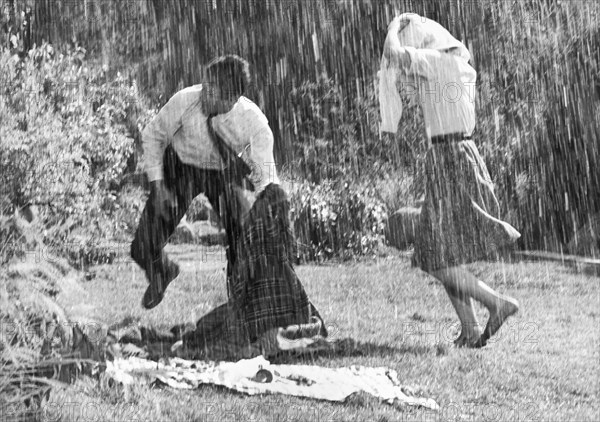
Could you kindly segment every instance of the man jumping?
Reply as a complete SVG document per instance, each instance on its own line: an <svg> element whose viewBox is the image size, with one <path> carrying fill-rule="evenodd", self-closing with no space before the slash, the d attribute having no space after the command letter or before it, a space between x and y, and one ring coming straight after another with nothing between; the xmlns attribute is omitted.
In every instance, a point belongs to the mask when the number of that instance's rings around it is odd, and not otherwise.
<svg viewBox="0 0 600 422"><path fill-rule="evenodd" d="M234 258L233 247L236 236L235 229L240 224L234 224L249 208L240 195L233 195L232 179L226 170L216 137L220 137L231 151L242 156L250 163L250 178L257 194L269 183L279 183L274 164L273 149L273 135L267 119L257 105L243 95L248 91L250 78L248 62L237 56L230 55L216 58L206 67L206 82L186 88L176 93L147 126L141 135L144 154L144 168L150 183L150 192L131 246L131 257L145 270L149 283L141 304L147 309L154 308L162 301L166 288L179 274L179 267L169 259L163 249L194 198L201 193L205 194L224 225L228 243L228 266L232 266Z"/></svg>

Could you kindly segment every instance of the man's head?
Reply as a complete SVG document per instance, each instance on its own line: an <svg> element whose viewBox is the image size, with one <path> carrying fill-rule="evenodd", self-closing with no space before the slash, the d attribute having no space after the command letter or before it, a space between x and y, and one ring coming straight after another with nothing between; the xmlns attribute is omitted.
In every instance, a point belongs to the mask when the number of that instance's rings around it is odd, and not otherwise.
<svg viewBox="0 0 600 422"><path fill-rule="evenodd" d="M250 78L249 65L247 61L236 55L227 55L216 58L209 63L206 68L206 82L203 84L206 88L205 105L208 109L209 114L217 113L218 114L228 112L238 100L242 96L247 93L250 83Z"/></svg>

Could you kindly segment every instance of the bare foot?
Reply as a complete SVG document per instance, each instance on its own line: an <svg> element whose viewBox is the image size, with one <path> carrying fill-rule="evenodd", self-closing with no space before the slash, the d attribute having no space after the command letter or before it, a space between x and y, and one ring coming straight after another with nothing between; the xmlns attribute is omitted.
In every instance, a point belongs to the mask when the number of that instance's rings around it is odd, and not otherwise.
<svg viewBox="0 0 600 422"><path fill-rule="evenodd" d="M472 347L484 347L489 339L499 330L507 318L518 312L519 308L519 304L517 300L512 298L506 298L498 308L494 310L490 310L490 315L486 326L480 338Z"/></svg>
<svg viewBox="0 0 600 422"><path fill-rule="evenodd" d="M456 340L454 340L454 345L459 348L466 347L470 347L477 342L480 338L482 334L482 330L480 326L476 324L476 326L466 328L463 326L460 334Z"/></svg>

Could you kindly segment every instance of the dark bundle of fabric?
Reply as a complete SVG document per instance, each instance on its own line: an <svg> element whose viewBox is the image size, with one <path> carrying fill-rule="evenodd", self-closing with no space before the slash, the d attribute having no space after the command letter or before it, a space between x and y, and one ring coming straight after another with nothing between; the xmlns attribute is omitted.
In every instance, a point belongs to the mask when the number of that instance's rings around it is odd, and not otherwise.
<svg viewBox="0 0 600 422"><path fill-rule="evenodd" d="M183 335L185 349L192 350L194 358L225 359L249 358L264 353L263 347L275 328L298 328L298 335L303 335L302 327L313 326L317 320L321 328L320 335L326 338L327 332L322 318L310 301L293 267L297 254L296 244L289 219L290 205L284 190L278 184L269 184L258 196L242 225L235 230L240 234L235 243L235 262L228 280L228 302L214 309L199 320L194 331ZM271 353L276 349L276 345L271 345Z"/></svg>
<svg viewBox="0 0 600 422"><path fill-rule="evenodd" d="M285 191L278 184L270 184L258 196L243 226L242 232L236 247L237 260L230 283L230 299L235 305L248 330L250 340L254 341L262 334L271 328L310 323L313 316L322 321L318 312L309 300L305 291L293 268L297 255L297 247L289 219L290 205Z"/></svg>

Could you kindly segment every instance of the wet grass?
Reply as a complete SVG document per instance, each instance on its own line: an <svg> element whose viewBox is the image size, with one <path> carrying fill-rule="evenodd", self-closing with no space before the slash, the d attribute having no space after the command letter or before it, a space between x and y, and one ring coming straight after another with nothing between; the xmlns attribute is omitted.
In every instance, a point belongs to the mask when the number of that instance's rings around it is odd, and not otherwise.
<svg viewBox="0 0 600 422"><path fill-rule="evenodd" d="M411 267L408 258L399 255L393 258L339 265L299 266L297 271L310 296L328 324L331 335L343 341L345 346L335 353L305 357L295 362L334 367L350 365L384 366L396 369L402 382L421 394L435 399L442 406L438 413L416 409L398 409L364 396L353 397L344 405L280 396L249 397L220 388L208 386L192 391L186 391L136 386L125 390L84 378L67 389L53 392L46 420L80 420L227 421L241 420L272 421L333 421L512 420L567 421L600 420L599 331L600 278L581 273L554 263L472 264L471 270L494 288L518 298L522 306L521 312L506 324L490 344L482 350L455 349L451 342L457 334L456 316L441 285L432 278ZM96 301L97 310L109 325L130 317L162 328L193 321L226 299L224 272L225 258L222 248L179 245L169 248L182 267L182 276L170 286L162 305L153 310L144 311L139 304L146 284L141 271L129 262L94 268L95 278L81 283ZM478 310L483 323L486 316L484 310Z"/></svg>

